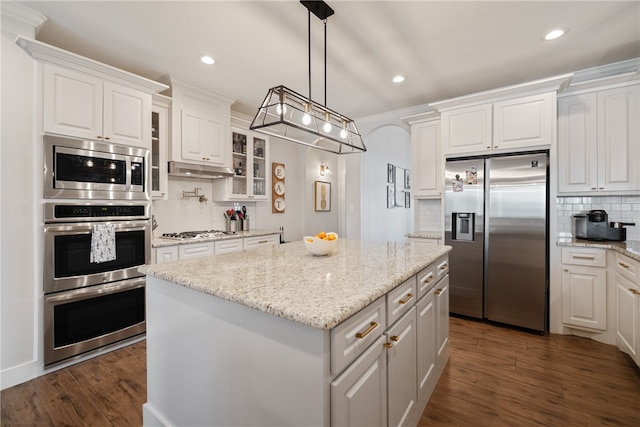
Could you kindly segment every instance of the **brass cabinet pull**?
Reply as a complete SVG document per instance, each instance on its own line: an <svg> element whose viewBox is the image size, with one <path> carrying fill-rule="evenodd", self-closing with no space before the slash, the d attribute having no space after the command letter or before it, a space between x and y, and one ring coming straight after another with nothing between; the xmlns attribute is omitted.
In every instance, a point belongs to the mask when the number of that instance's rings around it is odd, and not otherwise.
<svg viewBox="0 0 640 427"><path fill-rule="evenodd" d="M393 347L393 344L391 343L385 343L387 342L383 343L383 347L384 347L388 349Z"/></svg>
<svg viewBox="0 0 640 427"><path fill-rule="evenodd" d="M369 328L363 332L360 332L356 333L356 337L360 339L364 338L365 337L375 329L378 325L378 323L373 321L370 324Z"/></svg>
<svg viewBox="0 0 640 427"><path fill-rule="evenodd" d="M110 137L104 137L105 140L110 140Z"/></svg>
<svg viewBox="0 0 640 427"><path fill-rule="evenodd" d="M448 269L448 264L446 263L444 264L439 268L442 270L446 269L447 267Z"/></svg>
<svg viewBox="0 0 640 427"><path fill-rule="evenodd" d="M595 255L588 255L572 254L572 258L583 259L588 259L593 260L595 259Z"/></svg>
<svg viewBox="0 0 640 427"><path fill-rule="evenodd" d="M408 293L404 299L399 300L399 304L405 304L413 298L415 296L411 293Z"/></svg>
<svg viewBox="0 0 640 427"><path fill-rule="evenodd" d="M262 240L258 241L258 244L263 244L268 242L268 240Z"/></svg>
<svg viewBox="0 0 640 427"><path fill-rule="evenodd" d="M640 295L640 291L637 290L633 288L629 288L629 291L634 294L636 295Z"/></svg>
<svg viewBox="0 0 640 427"><path fill-rule="evenodd" d="M399 341L400 338L399 337L394 335L395 336L391 336L390 338L391 340L396 342Z"/></svg>
<svg viewBox="0 0 640 427"><path fill-rule="evenodd" d="M433 274L429 274L428 276L423 279L423 283L427 284L431 282L434 278Z"/></svg>
<svg viewBox="0 0 640 427"><path fill-rule="evenodd" d="M624 263L619 261L618 264L620 266L626 269L629 269L630 267L630 266Z"/></svg>
<svg viewBox="0 0 640 427"><path fill-rule="evenodd" d="M440 295L443 291L443 289L439 288L437 290L436 288L435 295Z"/></svg>

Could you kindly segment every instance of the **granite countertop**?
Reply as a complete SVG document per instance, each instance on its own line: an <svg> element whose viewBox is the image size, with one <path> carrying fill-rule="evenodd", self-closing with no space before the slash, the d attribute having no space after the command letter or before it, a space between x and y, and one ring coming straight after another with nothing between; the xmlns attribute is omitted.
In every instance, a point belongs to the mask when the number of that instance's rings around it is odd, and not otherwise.
<svg viewBox="0 0 640 427"><path fill-rule="evenodd" d="M417 238L428 239L438 240L442 239L442 237L441 233L435 232L422 231L418 231L418 232L409 233L405 234L405 237L413 238Z"/></svg>
<svg viewBox="0 0 640 427"><path fill-rule="evenodd" d="M576 246L598 248L609 249L614 250L640 262L640 241L628 241L624 242L606 241L595 241L582 239L578 239L573 237L562 237L557 239L557 246Z"/></svg>
<svg viewBox="0 0 640 427"><path fill-rule="evenodd" d="M269 230L250 230L248 231L240 231L233 234L228 234L220 236L207 238L189 239L180 240L176 239L170 239L159 237L154 237L151 244L152 248L200 243L234 239L279 234L279 231Z"/></svg>
<svg viewBox="0 0 640 427"><path fill-rule="evenodd" d="M166 280L208 294L319 329L331 329L420 271L450 250L451 246L392 242L367 242L355 240L339 239L337 249L329 256L314 256L307 252L302 241L261 248L243 254L231 253L173 262L142 266L140 271L150 276Z"/></svg>

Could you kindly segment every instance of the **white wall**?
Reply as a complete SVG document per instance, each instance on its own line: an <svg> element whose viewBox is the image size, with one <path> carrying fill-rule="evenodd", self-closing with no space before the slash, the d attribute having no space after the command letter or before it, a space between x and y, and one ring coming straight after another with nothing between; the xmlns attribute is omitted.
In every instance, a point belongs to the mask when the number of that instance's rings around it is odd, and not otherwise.
<svg viewBox="0 0 640 427"><path fill-rule="evenodd" d="M406 169L411 169L411 163L410 134L403 128L393 125L379 127L367 135L365 142L367 149L366 153L361 154L361 240L406 241L405 234L413 231L413 207L409 208L396 207L391 209L387 209L387 163Z"/></svg>
<svg viewBox="0 0 640 427"><path fill-rule="evenodd" d="M38 20L41 15L31 15L14 6L2 4L2 40L1 51L2 77L2 126L0 152L0 193L2 201L0 211L0 336L1 375L0 384L3 389L35 376L41 369L38 351L39 334L42 275L40 251L41 243L41 223L39 205L42 189L39 179L42 169L41 156L36 148L36 140L34 126L35 108L34 79L35 69L33 60L13 42L17 34L34 37L35 33L33 20Z"/></svg>

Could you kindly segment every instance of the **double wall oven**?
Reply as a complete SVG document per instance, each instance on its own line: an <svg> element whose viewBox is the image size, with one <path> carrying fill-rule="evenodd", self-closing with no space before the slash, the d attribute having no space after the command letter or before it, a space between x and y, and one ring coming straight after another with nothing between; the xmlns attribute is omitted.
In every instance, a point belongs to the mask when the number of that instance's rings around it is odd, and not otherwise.
<svg viewBox="0 0 640 427"><path fill-rule="evenodd" d="M146 329L145 316L145 276L138 271L138 267L150 261L151 238L149 176L149 150L94 141L88 141L45 135L44 140L44 255L43 259L44 321L44 366L64 361L82 354L144 334ZM109 246L109 257L101 258L96 256L96 242ZM106 239L99 232L107 230Z"/></svg>

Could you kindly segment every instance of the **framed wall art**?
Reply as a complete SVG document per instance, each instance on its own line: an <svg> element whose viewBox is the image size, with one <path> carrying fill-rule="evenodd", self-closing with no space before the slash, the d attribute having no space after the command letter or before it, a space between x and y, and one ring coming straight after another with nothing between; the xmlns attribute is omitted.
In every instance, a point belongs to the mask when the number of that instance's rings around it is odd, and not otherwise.
<svg viewBox="0 0 640 427"><path fill-rule="evenodd" d="M392 164L388 163L387 166L387 183L389 183L393 184L395 175L394 167Z"/></svg>
<svg viewBox="0 0 640 427"><path fill-rule="evenodd" d="M395 201L394 186L392 185L388 185L387 188L387 208L391 209L395 207Z"/></svg>
<svg viewBox="0 0 640 427"><path fill-rule="evenodd" d="M314 181L314 189L315 211L331 211L331 183L327 182L319 181Z"/></svg>

